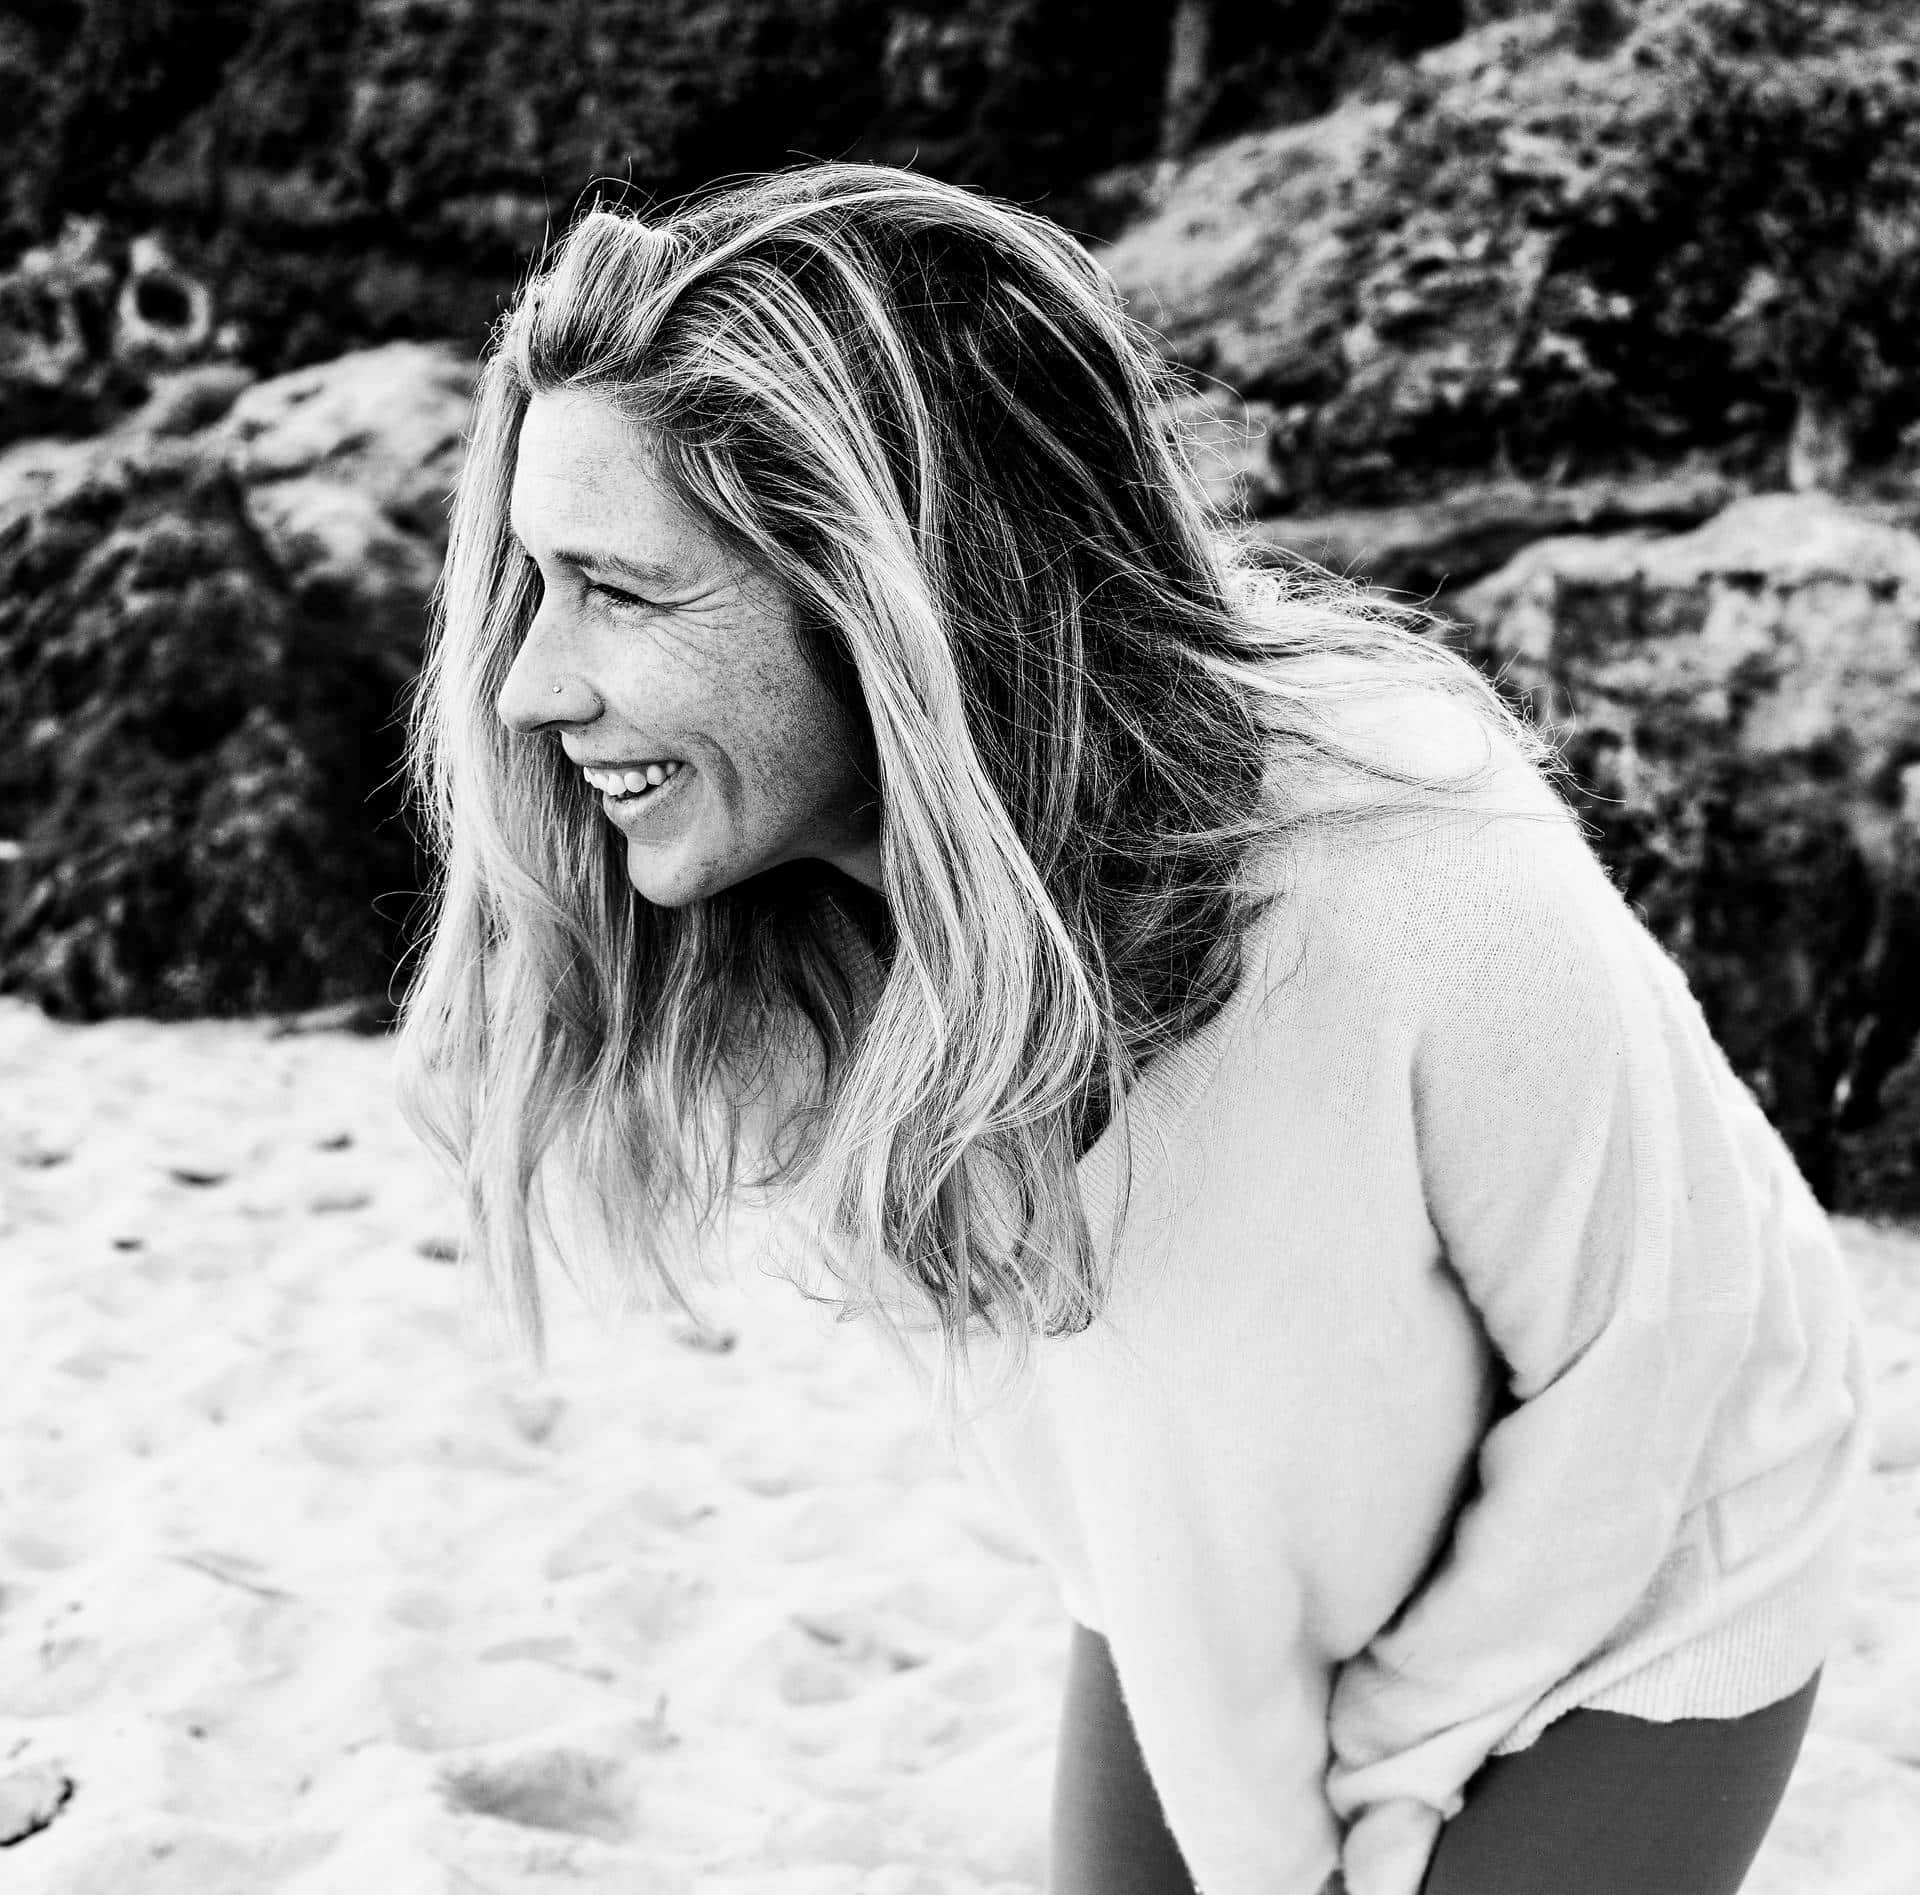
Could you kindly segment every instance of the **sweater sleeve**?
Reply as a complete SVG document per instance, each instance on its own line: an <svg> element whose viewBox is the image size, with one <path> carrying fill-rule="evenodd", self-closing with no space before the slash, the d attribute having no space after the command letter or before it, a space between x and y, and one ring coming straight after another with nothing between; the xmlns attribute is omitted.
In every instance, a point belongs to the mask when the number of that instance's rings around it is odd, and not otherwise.
<svg viewBox="0 0 1920 1895"><path fill-rule="evenodd" d="M1738 1369L1750 1325L1751 1205L1728 1139L1717 1057L1694 1005L1568 823L1523 819L1485 823L1432 849L1408 906L1414 918L1384 932L1384 1004L1411 1022L1411 1106L1422 1188L1444 1254L1506 1369L1510 1405L1482 1439L1472 1488L1427 1576L1390 1621L1337 1672L1329 1708L1328 1800L1346 1826L1342 1864L1350 1895L1415 1895L1443 1822L1460 1810L1464 1784L1529 1708L1603 1642L1645 1592L1673 1538L1718 1405Z"/></svg>

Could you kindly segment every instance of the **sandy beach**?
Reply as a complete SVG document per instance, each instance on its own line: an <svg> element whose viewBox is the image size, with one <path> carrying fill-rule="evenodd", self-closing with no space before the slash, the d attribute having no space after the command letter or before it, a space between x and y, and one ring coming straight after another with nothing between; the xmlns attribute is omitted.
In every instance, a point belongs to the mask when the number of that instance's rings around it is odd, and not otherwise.
<svg viewBox="0 0 1920 1895"><path fill-rule="evenodd" d="M713 1334L658 1316L613 1331L557 1292L551 1367L538 1377L487 1351L456 1261L458 1227L447 1190L396 1115L383 1040L237 1024L62 1026L0 1002L0 1275L7 1316L0 1408L0 1886L13 1895L672 1895L1038 1895L1066 1623L1046 1575L923 1429L915 1391L876 1340L749 1271L712 1300ZM1833 1653L1801 1763L1748 1895L1909 1895L1920 1879L1920 1236L1847 1221L1841 1231L1871 1328L1879 1397L1877 1464L1845 1642Z"/></svg>

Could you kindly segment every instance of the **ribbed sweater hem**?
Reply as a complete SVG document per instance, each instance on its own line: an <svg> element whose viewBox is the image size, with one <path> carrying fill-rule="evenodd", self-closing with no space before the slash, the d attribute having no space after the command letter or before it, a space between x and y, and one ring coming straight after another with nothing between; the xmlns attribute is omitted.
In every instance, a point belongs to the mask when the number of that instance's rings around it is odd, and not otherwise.
<svg viewBox="0 0 1920 1895"><path fill-rule="evenodd" d="M1603 1709L1660 1723L1689 1718L1730 1718L1745 1715L1793 1695L1825 1662L1840 1628L1853 1566L1854 1536L1850 1529L1832 1534L1813 1558L1781 1586L1708 1631L1654 1657L1636 1663L1632 1645L1577 1672L1540 1700L1490 1754L1505 1755L1529 1748L1544 1729L1567 1712L1582 1708ZM1634 1668L1596 1688L1596 1678L1605 1678L1616 1661Z"/></svg>

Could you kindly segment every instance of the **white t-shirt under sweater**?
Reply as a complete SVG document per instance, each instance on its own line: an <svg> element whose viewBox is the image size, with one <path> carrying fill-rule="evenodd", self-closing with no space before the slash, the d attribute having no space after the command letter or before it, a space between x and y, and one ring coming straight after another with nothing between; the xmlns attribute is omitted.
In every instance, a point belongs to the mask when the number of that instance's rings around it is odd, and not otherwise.
<svg viewBox="0 0 1920 1895"><path fill-rule="evenodd" d="M1083 1335L1037 1342L1031 1381L970 1425L962 1450L1055 1574L1067 1612L1106 1637L1148 1770L1201 1895L1316 1895L1338 1860L1352 1895L1415 1895L1442 1825L1487 1757L1524 1750L1555 1717L1589 1705L1656 1720L1738 1716L1793 1694L1823 1661L1840 1627L1869 1440L1863 1323L1826 1219L1750 1094L1727 1066L1678 970L1622 900L1557 798L1524 771L1484 805L1313 833L1291 853L1284 892L1249 939L1243 982L1220 1015L1145 1072L1123 1114L1133 1145L1133 1198L1105 1315ZM1097 1256L1111 1232L1119 1128L1110 1125L1079 1166Z"/></svg>

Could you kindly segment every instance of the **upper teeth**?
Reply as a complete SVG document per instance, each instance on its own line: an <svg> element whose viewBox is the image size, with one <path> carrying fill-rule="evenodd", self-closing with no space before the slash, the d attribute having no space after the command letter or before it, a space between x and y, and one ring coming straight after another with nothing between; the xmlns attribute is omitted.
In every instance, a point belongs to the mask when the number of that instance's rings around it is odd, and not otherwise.
<svg viewBox="0 0 1920 1895"><path fill-rule="evenodd" d="M620 771L583 767L583 777L593 788L607 794L635 794L648 788L657 786L678 772L682 764L677 759L650 763L639 769Z"/></svg>

